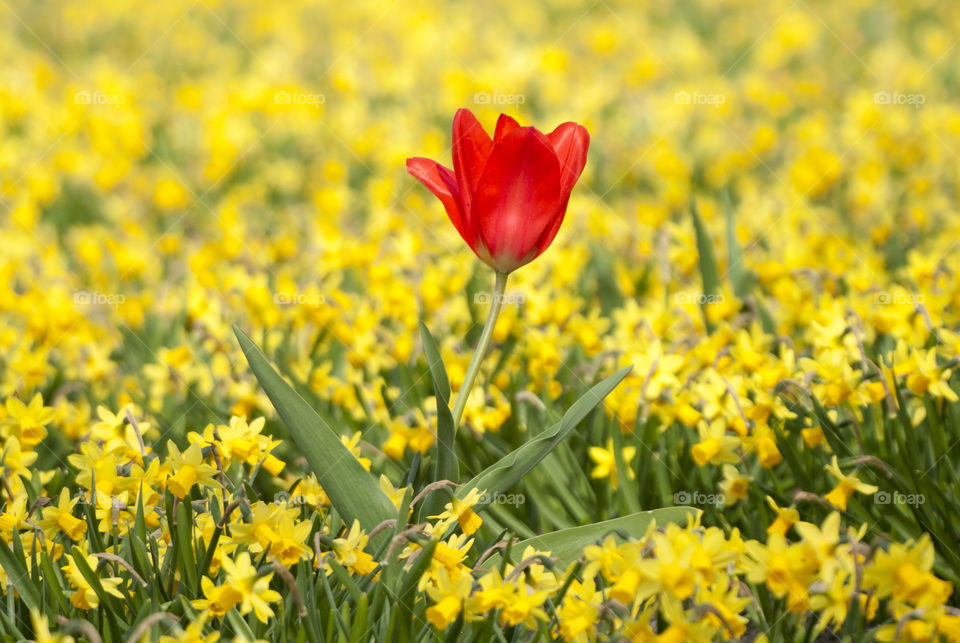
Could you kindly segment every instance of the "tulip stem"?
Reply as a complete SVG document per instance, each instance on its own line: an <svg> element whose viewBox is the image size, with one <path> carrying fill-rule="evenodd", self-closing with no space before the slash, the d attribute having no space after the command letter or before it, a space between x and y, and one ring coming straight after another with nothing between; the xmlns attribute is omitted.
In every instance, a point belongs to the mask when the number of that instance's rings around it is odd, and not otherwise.
<svg viewBox="0 0 960 643"><path fill-rule="evenodd" d="M485 355L502 306L508 274L497 271L494 290L488 315L480 338L477 347L469 365L462 384L457 395L452 413L455 431L458 427L471 390L478 374Z"/></svg>

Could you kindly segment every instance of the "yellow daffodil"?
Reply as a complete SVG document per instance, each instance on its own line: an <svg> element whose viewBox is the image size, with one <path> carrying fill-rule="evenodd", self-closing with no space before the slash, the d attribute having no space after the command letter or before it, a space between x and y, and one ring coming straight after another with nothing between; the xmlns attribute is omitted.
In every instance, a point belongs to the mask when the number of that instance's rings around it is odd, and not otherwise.
<svg viewBox="0 0 960 643"><path fill-rule="evenodd" d="M721 419L710 423L701 422L698 428L700 442L691 447L690 452L697 466L704 466L708 463L714 464L735 463L740 459L735 450L740 446L740 438L726 434L726 425Z"/></svg>
<svg viewBox="0 0 960 643"><path fill-rule="evenodd" d="M182 453L172 441L168 441L168 448L169 452L168 461L170 465L171 473L166 480L166 487L179 498L184 498L196 484L212 488L220 488L220 483L214 478L218 471L215 467L205 463L200 444L192 444L187 450Z"/></svg>
<svg viewBox="0 0 960 643"><path fill-rule="evenodd" d="M607 478L610 482L611 488L615 490L619 487L619 480L612 438L608 438L605 448L593 446L588 448L588 455L595 465L590 474L591 478L600 479ZM636 454L637 450L635 446L627 446L621 448L621 456L626 469L625 475L634 480L635 474L630 464Z"/></svg>
<svg viewBox="0 0 960 643"><path fill-rule="evenodd" d="M97 608L100 604L99 594L93 588L80 570L73 555L67 554L67 564L61 568L70 584L75 590L70 596L71 603L79 609L86 610ZM125 597L118 588L123 584L123 578L98 576L103 591L117 598ZM84 561L88 567L96 573L99 565L98 558L83 547L81 550Z"/></svg>
<svg viewBox="0 0 960 643"><path fill-rule="evenodd" d="M44 531L48 538L54 538L59 531L75 542L83 538L87 528L86 522L73 516L74 509L80 498L72 498L67 488L63 488L60 493L58 503L42 509L42 519L37 523Z"/></svg>
<svg viewBox="0 0 960 643"><path fill-rule="evenodd" d="M11 397L6 400L6 409L9 416L5 423L5 434L9 434L16 438L23 447L31 450L43 440L47 433L46 426L56 417L56 409L45 407L41 393L36 393L27 406L20 399Z"/></svg>
<svg viewBox="0 0 960 643"><path fill-rule="evenodd" d="M445 525L451 521L457 522L465 535L471 535L482 525L482 519L472 509L482 498L486 492L474 488L462 499L454 497L451 502L446 504L443 513L429 517L439 520L441 525Z"/></svg>
<svg viewBox="0 0 960 643"><path fill-rule="evenodd" d="M832 460L830 465L826 465L825 469L839 481L836 485L824 498L832 505L842 510L846 510L848 502L855 492L863 494L874 494L880 489L876 486L862 482L856 474L846 475L842 472L838 464L837 457L833 456Z"/></svg>
<svg viewBox="0 0 960 643"><path fill-rule="evenodd" d="M215 585L205 576L202 581L205 598L193 602L195 607L208 610L215 615L221 615L235 607L244 616L253 611L260 622L265 623L274 615L274 609L268 604L280 601L282 597L278 592L269 588L274 572L261 574L252 563L249 554L245 552L233 558L225 557L222 562L222 567L225 577L222 585Z"/></svg>

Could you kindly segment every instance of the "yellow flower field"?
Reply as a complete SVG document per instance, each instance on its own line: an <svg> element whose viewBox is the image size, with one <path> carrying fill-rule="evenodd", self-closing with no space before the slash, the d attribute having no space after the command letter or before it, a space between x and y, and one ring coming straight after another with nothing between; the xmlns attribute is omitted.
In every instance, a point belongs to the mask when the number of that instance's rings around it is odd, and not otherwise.
<svg viewBox="0 0 960 643"><path fill-rule="evenodd" d="M741 0L433 3L417 0L334 2L0 0L0 440L0 633L5 641L715 641L960 641L960 218L960 4L944 1ZM456 180L429 175L433 160L452 170ZM587 154L582 175L570 169L574 151Z"/></svg>

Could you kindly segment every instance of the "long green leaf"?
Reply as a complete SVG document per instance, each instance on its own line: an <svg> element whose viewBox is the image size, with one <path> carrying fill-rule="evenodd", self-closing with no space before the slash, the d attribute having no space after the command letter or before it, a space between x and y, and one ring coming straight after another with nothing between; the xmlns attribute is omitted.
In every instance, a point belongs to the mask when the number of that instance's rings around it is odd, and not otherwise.
<svg viewBox="0 0 960 643"><path fill-rule="evenodd" d="M457 495L463 499L474 487L490 495L505 491L517 483L555 448L630 372L633 366L628 366L608 377L592 387L567 410L560 422L501 459L483 471L461 487Z"/></svg>
<svg viewBox="0 0 960 643"><path fill-rule="evenodd" d="M721 291L721 280L714 252L713 244L708 231L701 217L695 200L691 200L691 213L694 223L702 284L702 292L704 296L701 300L701 309L707 331L712 332L714 327L707 315L707 306L711 295L718 295Z"/></svg>
<svg viewBox="0 0 960 643"><path fill-rule="evenodd" d="M237 633L247 640L256 640L256 636L250 626L239 613L236 609L231 609L225 615L226 619Z"/></svg>
<svg viewBox="0 0 960 643"><path fill-rule="evenodd" d="M39 590L29 576L23 557L18 555L4 543L0 540L0 565L6 573L10 582L29 609L43 609ZM15 528L12 535L13 541L18 542L20 537Z"/></svg>
<svg viewBox="0 0 960 643"><path fill-rule="evenodd" d="M449 406L450 390L449 381L438 345L426 325L421 322L420 331L424 351L432 378L437 408L437 457L434 480L449 480L455 483L459 482L459 466L455 450L455 428L452 413ZM444 494L439 490L432 493L423 506L425 515L436 513L442 508Z"/></svg>
<svg viewBox="0 0 960 643"><path fill-rule="evenodd" d="M331 426L289 385L269 362L264 354L240 328L234 328L237 338L251 368L302 452L332 504L348 525L355 519L359 521L362 528L368 531L380 523L395 516L397 509L379 487L378 483L342 442Z"/></svg>
<svg viewBox="0 0 960 643"><path fill-rule="evenodd" d="M194 549L192 507L188 496L181 501L178 506L175 537L177 546L179 550L178 554L179 568L181 575L186 582L187 591L193 592L200 587L199 583L196 557Z"/></svg>
<svg viewBox="0 0 960 643"><path fill-rule="evenodd" d="M680 506L640 512L601 522L548 533L516 543L513 547L514 551L521 552L529 545L540 551L549 551L552 557L560 559L559 566L564 567L581 556L584 548L594 543L614 531L624 532L636 538L642 537L654 520L659 527L668 523L685 523L688 517L697 515L700 511L694 508Z"/></svg>
<svg viewBox="0 0 960 643"><path fill-rule="evenodd" d="M700 215L695 201L691 201L691 212L695 229L703 291L704 295L717 294L721 292L721 283L714 252L713 244L708 231Z"/></svg>
<svg viewBox="0 0 960 643"><path fill-rule="evenodd" d="M44 586L49 590L50 594L54 597L62 612L67 614L68 610L66 599L67 594L64 593L63 584L60 576L50 560L50 556L47 551L40 551L39 555L41 568L44 576L43 581Z"/></svg>

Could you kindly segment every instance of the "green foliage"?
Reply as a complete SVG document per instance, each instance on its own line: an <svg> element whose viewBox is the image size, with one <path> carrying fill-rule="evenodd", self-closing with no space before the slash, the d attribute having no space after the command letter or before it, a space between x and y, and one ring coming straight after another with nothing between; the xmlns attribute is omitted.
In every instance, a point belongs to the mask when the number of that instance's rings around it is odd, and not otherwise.
<svg viewBox="0 0 960 643"><path fill-rule="evenodd" d="M394 517L394 508L371 474L365 470L340 440L339 435L283 378L269 363L261 350L240 329L235 329L237 337L254 373L283 420L297 445L302 451L334 507L349 525L355 518L365 530L371 530L380 523Z"/></svg>

